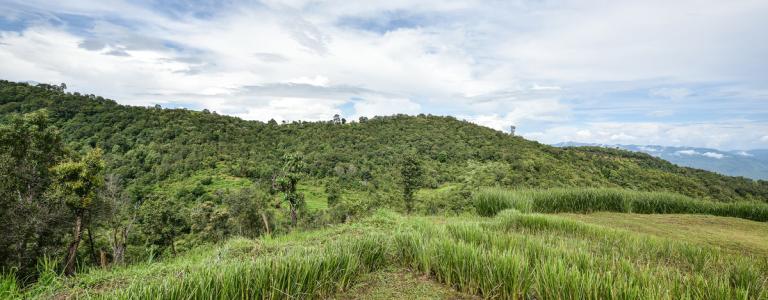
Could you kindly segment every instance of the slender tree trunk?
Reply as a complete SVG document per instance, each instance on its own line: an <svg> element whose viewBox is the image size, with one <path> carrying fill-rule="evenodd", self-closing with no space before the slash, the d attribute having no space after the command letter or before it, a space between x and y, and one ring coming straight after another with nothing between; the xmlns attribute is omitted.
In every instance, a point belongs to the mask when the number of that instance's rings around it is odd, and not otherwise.
<svg viewBox="0 0 768 300"><path fill-rule="evenodd" d="M177 253L176 252L174 239L172 236L170 239L170 243L173 256L176 256Z"/></svg>
<svg viewBox="0 0 768 300"><path fill-rule="evenodd" d="M296 207L295 205L291 203L290 207L290 211L291 221L293 227L296 227L297 223L297 216Z"/></svg>
<svg viewBox="0 0 768 300"><path fill-rule="evenodd" d="M125 242L125 235L126 237L125 228L121 231L120 228L114 228L112 235L112 241L113 263L122 264L124 260Z"/></svg>
<svg viewBox="0 0 768 300"><path fill-rule="evenodd" d="M268 235L271 235L271 231L269 225L268 219L265 213L261 212L263 213L260 213L261 217Z"/></svg>
<svg viewBox="0 0 768 300"><path fill-rule="evenodd" d="M73 233L73 240L70 244L68 248L68 253L64 273L65 271L65 275L70 276L74 274L75 268L75 264L77 253L78 247L82 237L82 226L83 212L77 212L76 215L75 225Z"/></svg>
<svg viewBox="0 0 768 300"><path fill-rule="evenodd" d="M106 268L107 266L107 257L106 253L103 249L103 248L99 250L100 256L100 264L99 264L101 268Z"/></svg>
<svg viewBox="0 0 768 300"><path fill-rule="evenodd" d="M88 228L88 237L90 246L90 250L93 264L98 266L99 262L95 249L95 247L92 232L92 227L89 221Z"/></svg>

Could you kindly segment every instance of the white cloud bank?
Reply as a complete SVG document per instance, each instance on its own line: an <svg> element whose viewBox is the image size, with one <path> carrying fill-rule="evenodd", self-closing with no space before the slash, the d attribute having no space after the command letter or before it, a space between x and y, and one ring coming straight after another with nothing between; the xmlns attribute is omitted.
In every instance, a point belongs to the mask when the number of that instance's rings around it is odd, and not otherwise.
<svg viewBox="0 0 768 300"><path fill-rule="evenodd" d="M450 114L500 130L516 124L520 133L543 142L575 141L745 148L768 147L768 136L758 136L753 132L768 132L768 106L758 106L768 100L766 81L768 39L756 39L768 25L766 1L613 1L495 2L464 0L450 1L295 1L235 2L213 6L186 5L207 15L200 18L190 11L162 14L158 9L133 2L10 0L0 4L0 19L33 18L22 31L0 30L0 78L56 83L65 81L72 90L103 95L125 104L179 106L208 109L248 119L321 120L341 112L351 117L406 113ZM673 119L700 105L699 93L689 86L736 81L737 89L711 92L728 101L700 103L713 109L694 121ZM594 95L643 89L638 98L595 100ZM625 120L624 107L647 107L638 114L655 120ZM84 19L88 22L69 22L62 14ZM754 116L740 118L745 105ZM577 111L595 111L588 116ZM649 106L642 101L659 101Z"/></svg>

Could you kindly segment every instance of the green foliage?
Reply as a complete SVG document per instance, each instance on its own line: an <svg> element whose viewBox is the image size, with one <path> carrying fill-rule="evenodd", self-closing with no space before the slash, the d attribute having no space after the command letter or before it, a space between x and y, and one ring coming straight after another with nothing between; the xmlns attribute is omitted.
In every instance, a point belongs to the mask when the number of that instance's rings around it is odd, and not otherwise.
<svg viewBox="0 0 768 300"><path fill-rule="evenodd" d="M328 180L330 181L327 181L325 187L325 191L327 195L327 202L329 206L333 206L340 201L341 197L341 189L337 181Z"/></svg>
<svg viewBox="0 0 768 300"><path fill-rule="evenodd" d="M413 208L414 193L420 188L423 180L423 172L421 164L415 154L410 152L408 152L403 155L400 165L401 185L402 185L403 197L407 211L411 212Z"/></svg>
<svg viewBox="0 0 768 300"><path fill-rule="evenodd" d="M249 237L256 237L260 235L270 233L271 229L275 227L275 214L274 210L271 206L272 198L269 194L261 190L253 188L246 188L233 191L224 196L223 201L229 208L231 232L235 232L237 235Z"/></svg>
<svg viewBox="0 0 768 300"><path fill-rule="evenodd" d="M139 213L139 220L141 224L141 229L150 244L158 246L161 252L168 248L175 254L175 241L177 237L188 229L188 225L178 202L172 200L164 197L157 197L148 199L142 203Z"/></svg>
<svg viewBox="0 0 768 300"><path fill-rule="evenodd" d="M191 229L192 233L196 234L203 240L213 242L220 241L229 235L229 230L228 221L230 217L229 210L223 207L216 207L213 202L207 201L200 203L192 210L191 219Z"/></svg>
<svg viewBox="0 0 768 300"><path fill-rule="evenodd" d="M476 209L482 216L492 216L501 211L510 208L525 212L535 212L550 213L571 212L586 213L600 211L653 214L707 214L719 216L727 216L759 221L768 221L768 204L753 202L743 202L725 203L693 199L682 195L662 192L644 192L616 189L573 189L521 190L507 190L495 188L486 188L476 192L473 196Z"/></svg>
<svg viewBox="0 0 768 300"><path fill-rule="evenodd" d="M90 151L79 161L75 162L74 161L64 162L56 166L52 169L57 187L61 189L64 195L74 195L73 201L67 201L67 205L72 209L77 211L82 210L87 210L91 205L94 200L97 191L104 183L103 168L104 170L104 162L102 158L102 150L97 148Z"/></svg>
<svg viewBox="0 0 768 300"><path fill-rule="evenodd" d="M65 152L60 133L51 122L48 111L44 110L23 115L9 114L0 119L5 122L0 123L0 185L0 231L3 235L0 239L0 269L16 268L18 276L27 280L34 277L34 267L37 260L47 249L57 247L58 237L66 227L63 220L67 219L67 209L48 192L52 182L51 168L63 158Z"/></svg>

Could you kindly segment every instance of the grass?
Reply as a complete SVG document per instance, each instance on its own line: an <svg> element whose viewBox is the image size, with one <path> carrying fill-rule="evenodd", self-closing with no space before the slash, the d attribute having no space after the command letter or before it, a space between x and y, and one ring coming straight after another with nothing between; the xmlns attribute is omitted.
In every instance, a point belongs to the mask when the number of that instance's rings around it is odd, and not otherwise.
<svg viewBox="0 0 768 300"><path fill-rule="evenodd" d="M94 270L72 278L54 278L55 283L44 283L21 292L23 298L184 299L367 298L424 298L430 296L449 298L475 296L485 298L510 299L768 299L768 256L728 251L711 245L674 240L631 231L586 223L567 217L506 210L492 218L403 216L387 211L381 211L359 222L328 227L321 230L291 233L283 236L253 240L233 239L222 245L198 248L174 259L107 270Z"/></svg>
<svg viewBox="0 0 768 300"><path fill-rule="evenodd" d="M458 292L443 285L439 284L427 276L415 274L404 268L394 266L390 266L375 272L362 275L359 280L351 289L339 294L333 298L342 300L351 299L369 299L373 300L394 299L478 299L479 297Z"/></svg>
<svg viewBox="0 0 768 300"><path fill-rule="evenodd" d="M475 207L479 214L485 216L492 216L505 209L513 208L523 212L557 213L568 212L586 213L602 211L649 214L704 214L733 217L757 221L768 221L768 204L748 202L741 202L727 203L698 200L678 194L663 192L644 192L618 189L598 188L581 188L534 190L508 190L496 188L484 188L473 195Z"/></svg>
<svg viewBox="0 0 768 300"><path fill-rule="evenodd" d="M768 256L768 223L751 221L735 218L675 214L659 215L599 212L588 214L562 214L563 217L594 224L603 225L607 227L626 229L632 231L680 241L711 245L739 253Z"/></svg>

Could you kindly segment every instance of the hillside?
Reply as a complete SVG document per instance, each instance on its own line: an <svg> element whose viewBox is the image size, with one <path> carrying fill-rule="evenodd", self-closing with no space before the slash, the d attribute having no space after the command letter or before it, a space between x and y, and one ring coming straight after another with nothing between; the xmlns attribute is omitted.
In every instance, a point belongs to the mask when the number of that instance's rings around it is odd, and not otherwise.
<svg viewBox="0 0 768 300"><path fill-rule="evenodd" d="M683 167L643 153L597 147L556 148L449 117L400 115L367 119L285 123L248 121L204 111L123 106L98 96L69 93L57 86L0 82L0 228L6 238L0 240L0 299L202 299L359 298L642 299L766 299L765 225L768 220L768 183Z"/></svg>
<svg viewBox="0 0 768 300"><path fill-rule="evenodd" d="M632 151L645 153L671 162L678 165L707 170L731 176L741 176L754 179L759 179L764 180L768 179L768 150L763 149L726 151L708 148L692 147L673 147L653 145L607 145L570 142L554 144L558 147L598 146L609 148L617 148Z"/></svg>
<svg viewBox="0 0 768 300"><path fill-rule="evenodd" d="M768 201L768 182L723 176L700 170L679 167L652 156L633 152L599 148L556 148L509 135L450 117L401 115L360 120L343 124L331 122L295 122L280 125L275 122L247 121L204 111L123 106L98 96L64 92L55 87L1 81L0 86L0 113L4 118L13 113L26 113L46 108L71 150L82 151L90 147L105 149L108 172L123 177L134 196L140 198L155 192L168 192L165 186L197 176L212 176L214 183L238 186L240 178L268 184L283 153L302 152L308 164L307 173L314 179L338 179L344 187L374 195L381 202L391 202L397 170L393 164L402 153L412 151L424 162L428 187L434 188L453 183L474 186L498 185L514 187L621 187L633 189L676 192L695 197L720 201L751 200ZM180 186L176 193L187 194Z"/></svg>

